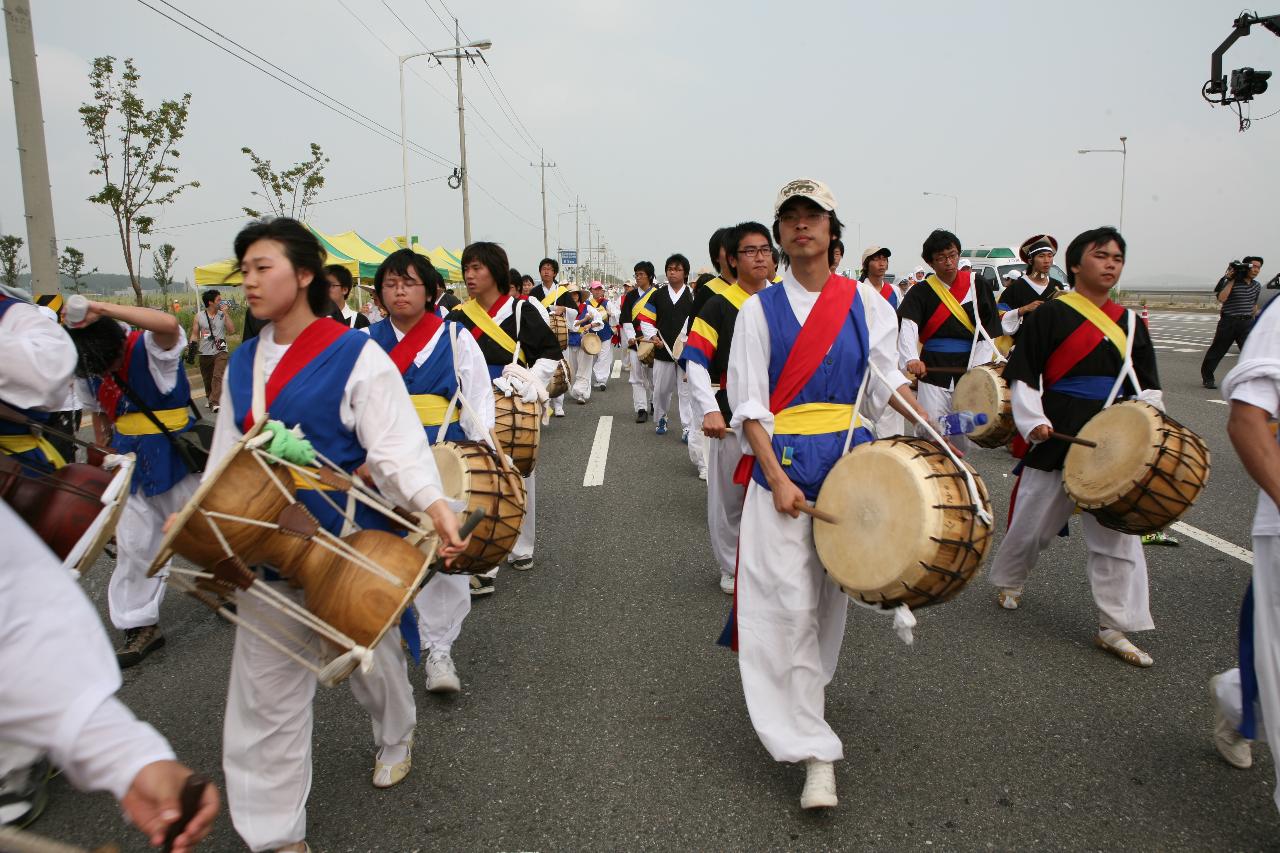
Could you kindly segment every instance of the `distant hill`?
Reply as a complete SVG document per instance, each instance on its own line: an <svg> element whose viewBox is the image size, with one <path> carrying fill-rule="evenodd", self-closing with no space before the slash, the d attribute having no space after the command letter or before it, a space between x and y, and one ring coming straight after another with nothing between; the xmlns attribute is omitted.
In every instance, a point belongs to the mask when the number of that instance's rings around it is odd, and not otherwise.
<svg viewBox="0 0 1280 853"><path fill-rule="evenodd" d="M132 287L127 274L96 273L86 278L86 291L101 294L110 294L120 291L132 291ZM159 291L158 287L153 278L143 277L141 281L141 286L144 292ZM19 287L30 291L31 285L31 277L29 273L25 273L19 277ZM60 277L62 290L70 290L70 280L64 277ZM177 281L170 290L183 290L189 287L181 281Z"/></svg>

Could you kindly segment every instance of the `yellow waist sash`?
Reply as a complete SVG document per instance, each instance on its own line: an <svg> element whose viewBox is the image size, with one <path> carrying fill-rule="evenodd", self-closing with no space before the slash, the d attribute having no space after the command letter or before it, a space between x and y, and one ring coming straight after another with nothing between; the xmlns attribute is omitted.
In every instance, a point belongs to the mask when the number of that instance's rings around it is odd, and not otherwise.
<svg viewBox="0 0 1280 853"><path fill-rule="evenodd" d="M64 459L54 446L43 436L39 437L29 434L21 434L17 435L0 435L0 451L9 454L19 454L38 449L42 451L46 457L55 468L61 468L66 464Z"/></svg>
<svg viewBox="0 0 1280 853"><path fill-rule="evenodd" d="M410 395L422 426L437 426L442 425L450 399L440 395L422 394ZM454 410L451 422L456 422L460 420L461 406L457 406Z"/></svg>
<svg viewBox="0 0 1280 853"><path fill-rule="evenodd" d="M115 430L122 435L141 435L158 434L162 432L145 413L135 412L122 415L115 421ZM171 409L154 411L155 417L168 429L175 432L186 427L188 420L188 410L184 408Z"/></svg>
<svg viewBox="0 0 1280 853"><path fill-rule="evenodd" d="M776 414L774 421L774 434L803 435L815 435L845 431L849 429L854 413L854 405L829 403L808 403L786 408ZM861 422L860 418L855 421L854 426L859 426Z"/></svg>

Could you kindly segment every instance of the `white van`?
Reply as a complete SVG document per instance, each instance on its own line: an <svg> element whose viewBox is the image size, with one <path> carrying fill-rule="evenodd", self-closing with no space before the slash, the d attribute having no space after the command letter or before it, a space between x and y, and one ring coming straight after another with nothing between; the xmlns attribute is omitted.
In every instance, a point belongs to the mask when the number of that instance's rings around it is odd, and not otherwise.
<svg viewBox="0 0 1280 853"><path fill-rule="evenodd" d="M1016 247L1004 246L980 246L962 250L961 257L970 261L975 279L989 287L993 293L998 294L1005 286L1004 275L1011 270L1025 271L1027 265L1019 259ZM1055 263L1050 270L1050 276L1064 286L1066 282L1066 272Z"/></svg>

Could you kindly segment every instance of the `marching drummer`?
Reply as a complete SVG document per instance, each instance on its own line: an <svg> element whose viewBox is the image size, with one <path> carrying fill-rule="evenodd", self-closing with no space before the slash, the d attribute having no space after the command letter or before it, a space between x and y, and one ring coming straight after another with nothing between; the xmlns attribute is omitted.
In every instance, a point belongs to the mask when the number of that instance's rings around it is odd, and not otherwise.
<svg viewBox="0 0 1280 853"><path fill-rule="evenodd" d="M691 399L682 372L676 364L675 355L684 342L694 304L693 294L687 284L689 269L689 259L678 253L668 257L665 266L668 285L659 289L642 310L637 312L639 327L644 338L655 344L655 359L653 367L655 434L664 435L668 429L668 411L675 392L682 424L682 441L688 443L692 417Z"/></svg>
<svg viewBox="0 0 1280 853"><path fill-rule="evenodd" d="M566 318L577 309L577 303L567 286L559 283L557 278L560 268L558 261L549 257L541 260L539 264L539 281L528 294L529 301L538 303L544 310L544 314L558 315ZM560 417L564 415L564 394L550 399L550 405L553 415Z"/></svg>
<svg viewBox="0 0 1280 853"><path fill-rule="evenodd" d="M648 303L656 291L654 284L655 269L651 261L640 261L634 265L635 288L629 291L623 301L620 320L622 325L624 343L628 349L628 358L630 362L629 381L632 391L633 408L636 412L636 423L644 423L650 415L653 405L653 385L652 366L643 364L639 359L638 342L642 339L638 315L646 310Z"/></svg>
<svg viewBox="0 0 1280 853"><path fill-rule="evenodd" d="M598 281L593 281L590 287L591 305L601 317L602 327L595 331L601 342L601 350L595 357L592 372L592 377L596 391L605 391L611 374L613 359L613 336L618 323L618 311L616 301L607 298L603 284Z"/></svg>
<svg viewBox="0 0 1280 853"><path fill-rule="evenodd" d="M1039 555L1067 523L1075 507L1063 488L1063 468L1069 444L1051 433L1074 435L1104 407L1113 385L1124 368L1128 334L1133 330L1132 366L1142 387L1138 392L1126 378L1119 396L1134 396L1163 410L1154 352L1145 324L1133 321L1133 313L1110 300L1109 294L1119 281L1125 262L1125 240L1114 228L1102 227L1079 234L1066 249L1067 278L1075 290L1039 306L1022 321L1018 342L1002 375L1010 387L1015 423L1022 438L1029 442L1013 494L1008 530L998 549L989 576L1000 606L1013 611L1021 606L1025 582ZM1087 550L1086 569L1098 613L1099 625L1094 644L1137 667L1152 666L1153 658L1126 638L1125 632L1153 629L1149 603L1147 568L1139 537L1103 527L1091 514L1081 514L1081 526Z"/></svg>
<svg viewBox="0 0 1280 853"><path fill-rule="evenodd" d="M1025 317L1062 290L1062 285L1049 275L1058 249L1058 242L1052 235L1040 234L1029 238L1019 247L1019 257L1026 266L1025 272L1008 283L998 298L998 308L1001 313L1002 331L1016 340L1021 325Z"/></svg>
<svg viewBox="0 0 1280 853"><path fill-rule="evenodd" d="M454 322L442 322L434 305L444 282L436 269L420 254L404 248L390 254L380 265L374 277L375 294L389 312L388 318L368 328L370 336L387 352L403 379L429 442L434 444L442 430L446 441L488 441L494 422L494 397L485 358L474 338ZM421 647L425 658L426 690L439 693L459 692L461 685L450 651L471 608L470 581L467 575L437 572L415 598Z"/></svg>
<svg viewBox="0 0 1280 853"><path fill-rule="evenodd" d="M546 387L563 355L555 335L531 301L518 302L509 295L508 275L509 263L505 250L495 243L477 242L466 247L461 259L469 300L453 311L449 318L467 329L479 345L495 388L506 396L518 396L527 402L546 401ZM514 570L532 569L535 540L535 472L523 480L526 490L525 512L519 538L509 557L509 564ZM493 593L496 568L486 576L472 576L472 595Z"/></svg>
<svg viewBox="0 0 1280 853"><path fill-rule="evenodd" d="M210 471L258 419L268 417L300 430L317 451L351 473L364 466L379 490L398 505L427 513L441 541L439 555L448 560L462 552L457 516L448 506L422 426L391 358L368 336L323 317L329 307L323 249L314 235L295 219L281 218L251 223L237 235L234 246L249 308L258 319L269 321L256 338L237 348L230 361L210 459ZM260 634L266 634L288 649L318 649L319 638L284 626L268 605L252 595L238 598L238 617L258 630L237 627L224 726L224 768L230 812L237 831L251 850L306 851L306 803L311 781L311 735L316 673ZM351 674L352 691L372 716L377 752L372 782L386 788L402 780L410 768L416 710L400 643L393 637L373 648L373 670ZM340 535L346 520L315 489L299 486L298 499L328 531ZM305 596L270 567L257 567L258 580L301 605ZM354 520L363 527L386 527L374 512L356 507Z"/></svg>
<svg viewBox="0 0 1280 853"><path fill-rule="evenodd" d="M584 336L592 335L604 326L600 311L592 303L591 299L575 284L571 284L569 288L571 296L576 300L576 307L569 315L569 347L568 358L573 376L573 383L569 393L578 404L586 404L590 398L592 387L592 375L596 354L585 349L583 345Z"/></svg>
<svg viewBox="0 0 1280 853"><path fill-rule="evenodd" d="M187 338L175 316L159 310L90 301L83 323L69 330L78 352L78 393L85 408L92 411L96 442L122 453L134 453L137 458L130 494L116 529L117 561L107 590L111 622L125 634L116 656L121 669L136 665L165 643L158 621L166 586L164 570L149 578L147 571L161 544L165 520L184 506L199 485L198 466L184 454L176 436L195 425L189 382L182 361ZM126 332L121 323L136 328Z"/></svg>
<svg viewBox="0 0 1280 853"><path fill-rule="evenodd" d="M800 802L803 809L833 807L837 804L833 762L843 757L842 744L824 718L824 692L835 671L844 632L848 598L824 573L814 546L810 519L798 509L815 499L824 479L842 453L847 433L855 426L854 404L870 361L914 410L917 405L896 365L897 320L891 308L876 292L830 273L832 241L841 235L833 193L820 181L800 178L785 185L776 197L773 233L791 261L780 286L765 288L743 303L736 322L728 374L728 393L734 430L746 455L739 470L749 477L742 517L736 595L736 646L746 702L755 731L775 761L806 763L806 780ZM872 379L863 400L865 413L874 416L885 404L891 388Z"/></svg>

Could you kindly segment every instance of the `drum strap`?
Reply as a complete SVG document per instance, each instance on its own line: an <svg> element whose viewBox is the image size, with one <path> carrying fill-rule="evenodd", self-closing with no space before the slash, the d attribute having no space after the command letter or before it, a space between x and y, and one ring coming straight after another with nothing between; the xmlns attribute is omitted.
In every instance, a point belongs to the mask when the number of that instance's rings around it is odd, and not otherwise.
<svg viewBox="0 0 1280 853"><path fill-rule="evenodd" d="M925 280L941 302L918 336L921 342L926 342L939 330L949 316L954 316L968 332L974 332L974 323L970 321L960 301L968 294L971 288L971 279L968 270L960 270L950 288L946 288L935 275L931 275ZM977 301L975 297L975 315L977 311Z"/></svg>
<svg viewBox="0 0 1280 853"><path fill-rule="evenodd" d="M469 318L476 327L475 332L477 338L482 333L509 352L515 353L517 344L476 300L470 300L460 306L461 311ZM519 333L518 327L520 312L517 310L517 336ZM499 308L502 304L501 299L494 307Z"/></svg>
<svg viewBox="0 0 1280 853"><path fill-rule="evenodd" d="M557 285L556 288L542 299L542 303L545 308L551 308L557 301L568 289L563 285Z"/></svg>
<svg viewBox="0 0 1280 853"><path fill-rule="evenodd" d="M1105 338L1109 337L1121 353L1125 352L1127 345L1124 333L1116 324L1126 309L1110 300L1100 308L1077 294L1071 293L1059 298L1063 302L1077 311L1086 320L1059 345L1047 360L1043 373L1045 387L1054 385L1068 373ZM1086 303L1091 311L1080 306L1080 302Z"/></svg>

